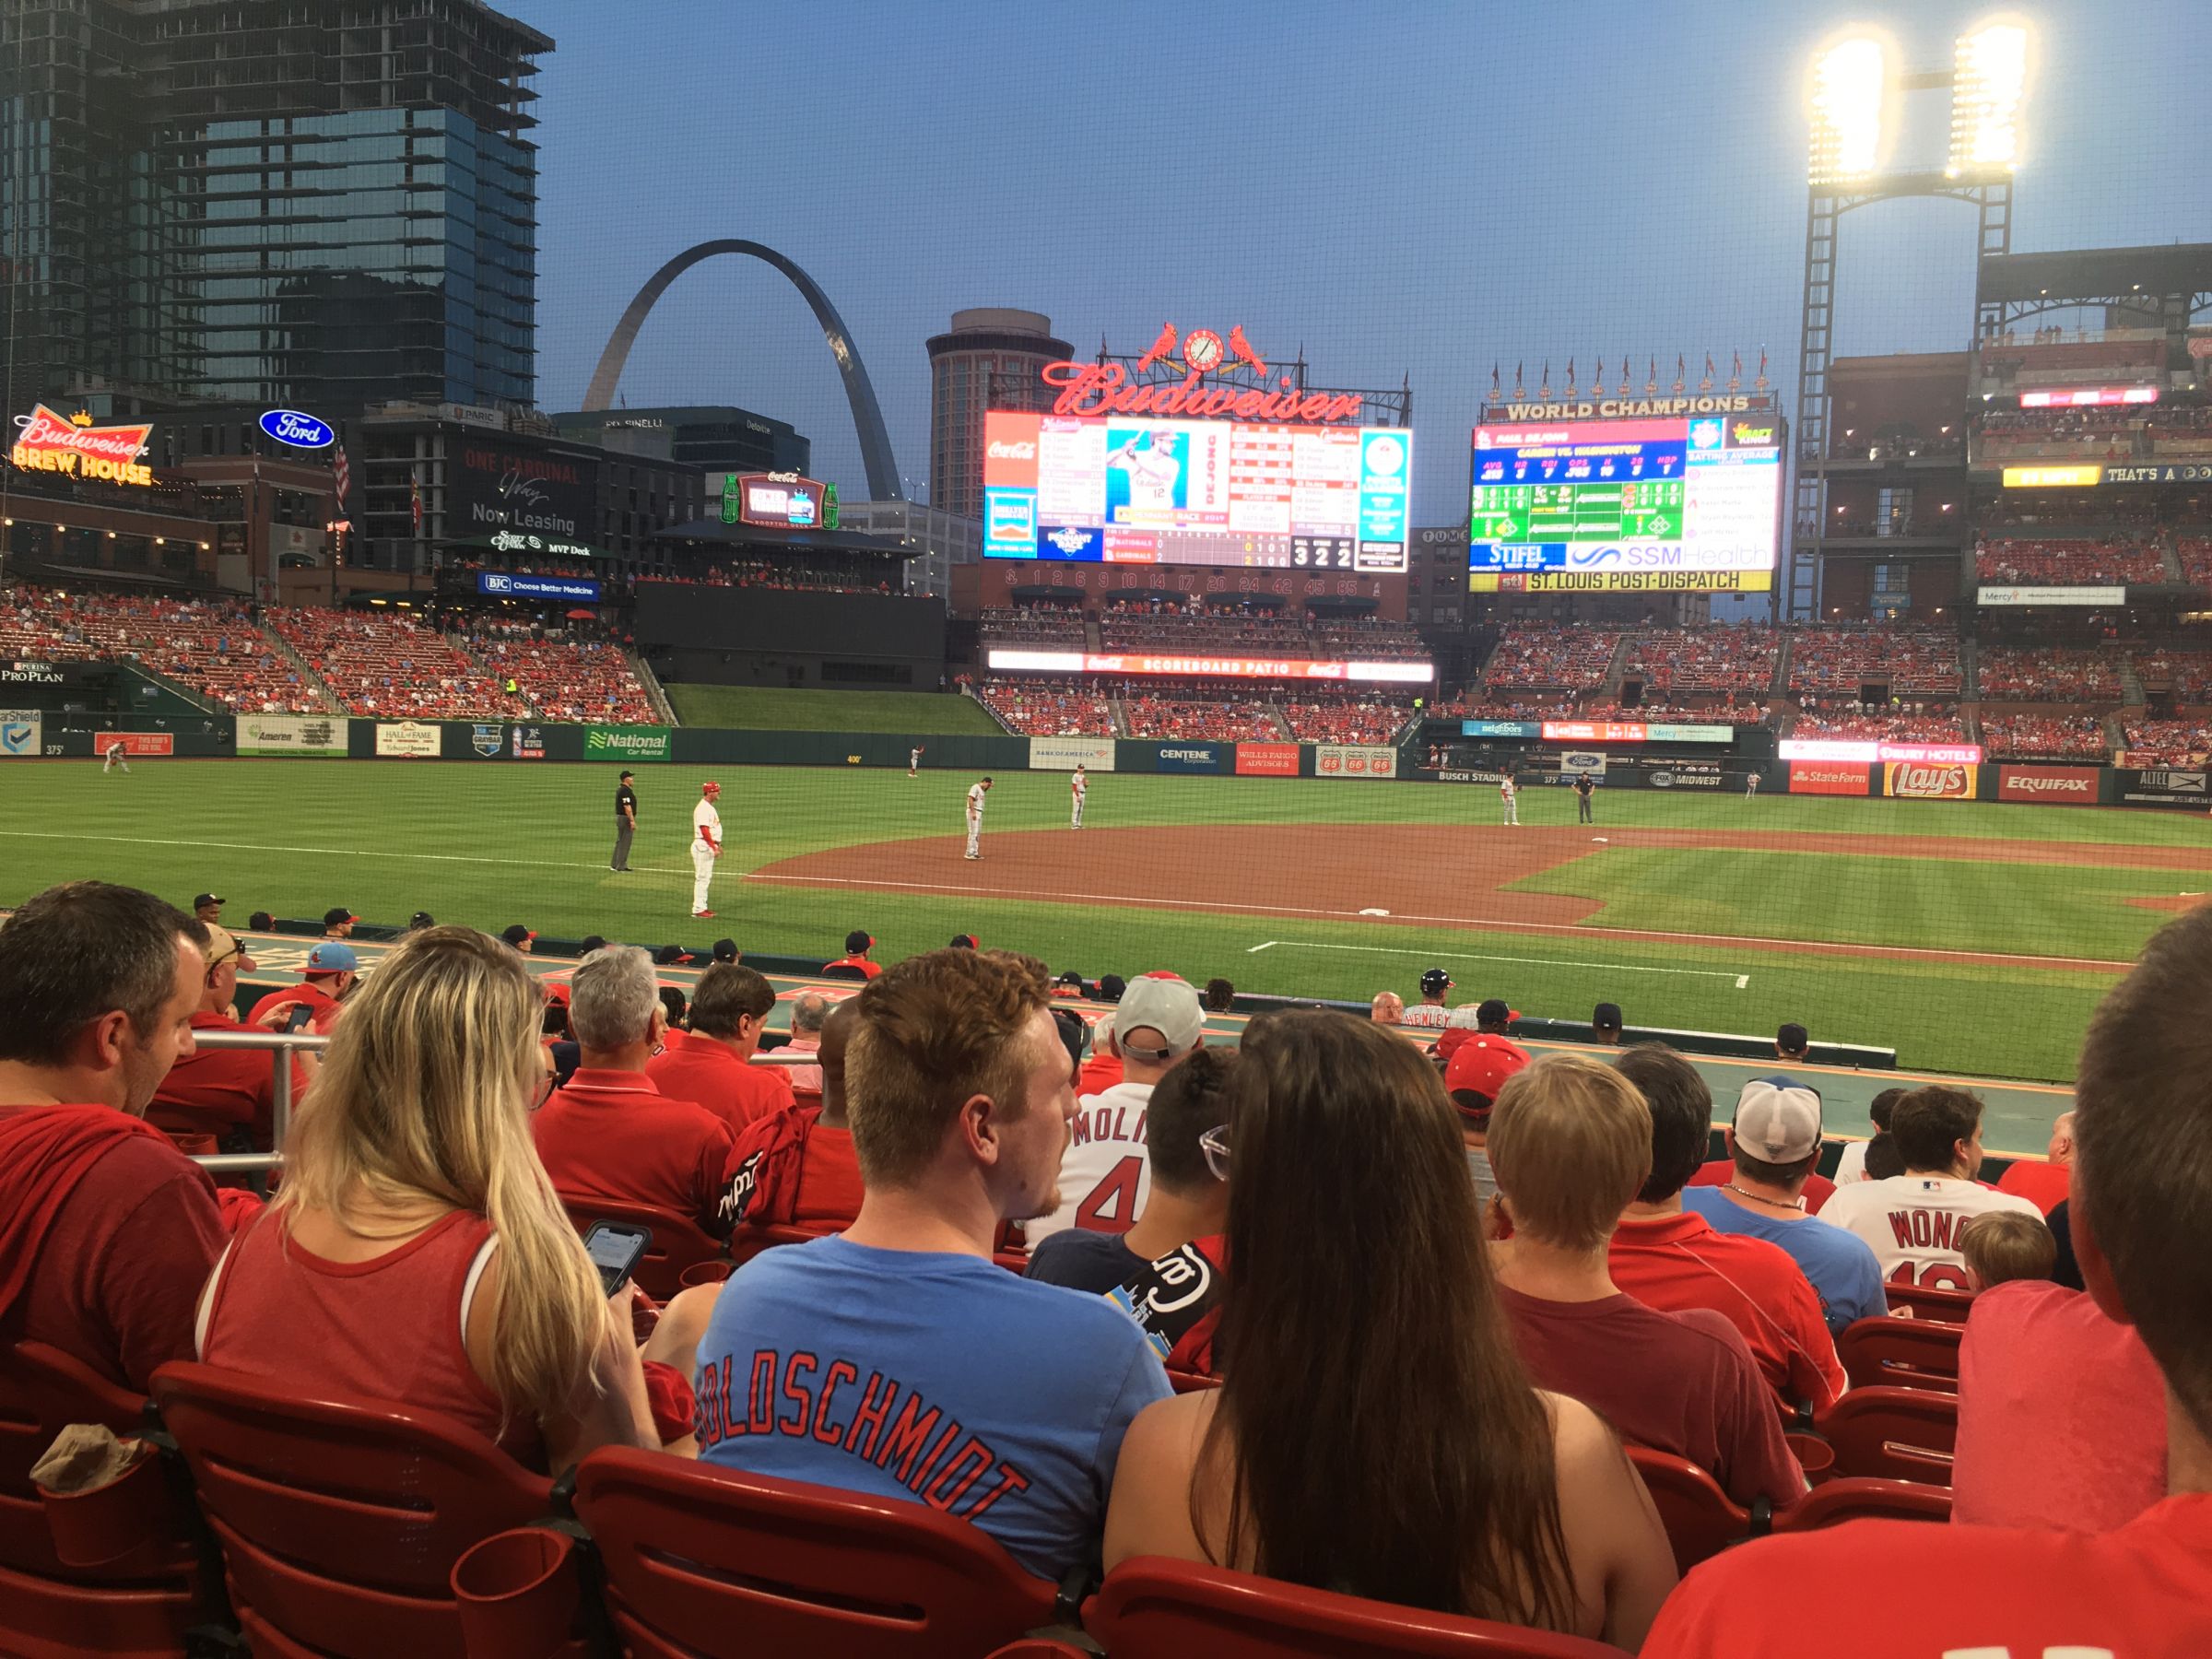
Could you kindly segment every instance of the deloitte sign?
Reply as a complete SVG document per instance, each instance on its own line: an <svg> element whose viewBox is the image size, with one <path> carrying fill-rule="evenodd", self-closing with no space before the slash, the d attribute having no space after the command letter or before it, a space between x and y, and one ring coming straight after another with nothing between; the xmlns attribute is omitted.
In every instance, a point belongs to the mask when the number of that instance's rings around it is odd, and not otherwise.
<svg viewBox="0 0 2212 1659"><path fill-rule="evenodd" d="M671 735L668 728L653 726L613 726L593 725L585 729L584 747L586 759L665 762L671 759Z"/></svg>

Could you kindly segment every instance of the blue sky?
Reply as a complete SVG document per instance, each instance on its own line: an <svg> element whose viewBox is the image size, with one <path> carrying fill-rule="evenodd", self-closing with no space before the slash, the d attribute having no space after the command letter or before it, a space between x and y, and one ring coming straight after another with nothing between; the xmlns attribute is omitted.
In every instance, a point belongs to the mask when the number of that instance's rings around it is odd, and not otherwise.
<svg viewBox="0 0 2212 1659"><path fill-rule="evenodd" d="M1270 359L1305 350L1316 384L1414 387L1417 520L1464 516L1465 443L1494 361L1579 366L1672 360L1769 349L1777 382L1794 386L1805 220L1803 72L1815 47L1847 23L1885 27L1913 67L1947 64L1951 36L1994 8L1943 0L1891 7L1697 0L1314 4L1302 0L1097 6L989 0L507 0L506 8L559 41L538 81L543 152L538 382L543 407L573 407L616 317L640 283L674 252L710 236L761 240L809 269L841 311L872 375L912 496L927 487L927 337L970 304L1041 310L1078 348L1143 349L1163 322L1245 331ZM2019 251L2212 240L2210 8L2201 0L2044 0L2020 8L2040 30L2013 242ZM726 259L693 269L654 310L621 382L629 403L735 403L794 422L813 440L817 471L855 499L865 490L851 422L829 355L803 301L766 266ZM1945 348L1971 329L1972 210L1920 201L1879 206L1846 219L1837 332L1840 352ZM1941 141L1924 118L1905 145Z"/></svg>

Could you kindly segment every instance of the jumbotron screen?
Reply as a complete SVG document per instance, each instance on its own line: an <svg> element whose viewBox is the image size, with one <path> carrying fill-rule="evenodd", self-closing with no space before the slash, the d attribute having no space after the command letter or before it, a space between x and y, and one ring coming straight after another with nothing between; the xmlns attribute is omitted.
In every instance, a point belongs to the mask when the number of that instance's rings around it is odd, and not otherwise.
<svg viewBox="0 0 2212 1659"><path fill-rule="evenodd" d="M1779 541L1783 475L1781 422L1771 413L1479 426L1473 431L1469 587L1474 591L1587 593L1629 592L1767 591L1771 588Z"/></svg>
<svg viewBox="0 0 2212 1659"><path fill-rule="evenodd" d="M1406 571L1412 440L1410 429L1112 417L1079 418L994 410L985 415L983 554L988 558L1145 564L1181 564L1392 572Z"/></svg>

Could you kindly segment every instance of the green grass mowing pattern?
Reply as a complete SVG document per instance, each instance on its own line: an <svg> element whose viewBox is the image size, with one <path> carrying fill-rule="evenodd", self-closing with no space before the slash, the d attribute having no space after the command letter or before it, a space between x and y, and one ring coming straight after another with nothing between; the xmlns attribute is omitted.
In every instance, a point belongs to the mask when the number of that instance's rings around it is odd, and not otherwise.
<svg viewBox="0 0 2212 1659"><path fill-rule="evenodd" d="M875 734L951 735L1003 735L1001 728L981 706L969 698L952 694L736 687L675 683L665 688L678 715L687 725L715 728L782 731L837 731Z"/></svg>
<svg viewBox="0 0 2212 1659"><path fill-rule="evenodd" d="M739 872L826 847L959 833L966 772L718 767L729 853L716 884L717 922L689 921L688 812L705 769L641 767L641 830L630 876L608 873L614 769L605 765L275 760L146 761L124 778L88 762L20 762L0 770L0 901L80 876L130 881L182 900L205 887L229 894L235 920L256 909L310 917L336 903L394 924L417 909L495 930L517 920L547 933L702 945L725 933L749 951L831 956L853 926L876 934L884 960L938 946L960 930L1093 973L1171 967L1195 980L1222 973L1248 991L1365 999L1385 987L1407 995L1431 961L1450 967L1465 999L1498 993L1532 1014L1583 1017L1595 1000L1621 1001L1632 1023L1754 1033L1801 1018L1824 1037L1894 1045L1908 1067L2065 1079L2082 1027L2112 976L2089 971L1824 957L1766 948L1351 920L1154 910L1108 904L744 884ZM2014 942L2063 938L2040 908L2097 873L1941 862L1726 853L1693 877L1662 864L1602 899L1686 924L1673 931L1778 935L1779 920L1835 938L1887 917L1888 943L1924 943L1892 866L1934 883L1977 882L1982 902L2017 913ZM1600 797L1605 822L1757 830L1920 833L2195 845L2205 828L2153 815L1969 805L1698 797L1622 794ZM1100 775L1091 791L1091 825L1492 823L1497 803L1488 790L1390 783ZM1065 826L1064 776L1003 774L990 801L989 836ZM1142 891L1142 870L1073 867L1069 892ZM1467 864L1432 873L1441 905L1486 882L1474 836ZM1571 799L1532 790L1523 801L1529 823L1571 822ZM1647 851L1622 848L1551 874L1637 868ZM2135 872L2153 884L2186 885L2190 872ZM1284 904L1300 904L1299 870L1283 871ZM887 851L884 877L900 878L896 851ZM2114 898L2122 930L2140 924Z"/></svg>

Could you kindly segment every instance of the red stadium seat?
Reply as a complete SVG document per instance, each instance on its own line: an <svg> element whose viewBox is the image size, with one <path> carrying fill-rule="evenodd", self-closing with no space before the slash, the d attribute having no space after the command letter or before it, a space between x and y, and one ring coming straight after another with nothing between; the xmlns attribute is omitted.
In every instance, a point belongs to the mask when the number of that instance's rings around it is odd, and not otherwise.
<svg viewBox="0 0 2212 1659"><path fill-rule="evenodd" d="M475 1431L442 1416L392 1402L306 1398L269 1382L196 1363L172 1362L155 1372L152 1393L192 1471L204 1511L221 1543L233 1602L254 1653L331 1655L338 1659L464 1659L464 1642L448 1578L457 1558L480 1540L547 1514L551 1487Z"/></svg>
<svg viewBox="0 0 2212 1659"><path fill-rule="evenodd" d="M637 1286L657 1301L666 1302L683 1288L684 1274L697 1264L723 1258L725 1246L698 1227L689 1218L652 1206L629 1204L560 1194L561 1203L581 1237L595 1222L604 1220L649 1230L653 1239L632 1276Z"/></svg>
<svg viewBox="0 0 2212 1659"><path fill-rule="evenodd" d="M790 1225L747 1225L735 1229L729 1243L728 1253L732 1262L739 1265L768 1249L787 1244L802 1243L823 1235L816 1231Z"/></svg>
<svg viewBox="0 0 2212 1659"><path fill-rule="evenodd" d="M1891 1283L1884 1286L1888 1303L1893 1312L1909 1311L1913 1318L1938 1323L1964 1325L1975 1299L1971 1292Z"/></svg>
<svg viewBox="0 0 2212 1659"><path fill-rule="evenodd" d="M29 1659L93 1653L131 1655L182 1654L187 1629L224 1618L211 1571L205 1571L189 1517L190 1502L169 1481L182 1484L182 1473L159 1463L141 1477L152 1490L124 1500L130 1509L120 1517L129 1532L144 1524L146 1541L95 1568L63 1564L30 1470L67 1423L100 1424L126 1438L147 1432L147 1401L102 1379L68 1355L41 1344L22 1343L0 1349L0 1653Z"/></svg>
<svg viewBox="0 0 2212 1659"><path fill-rule="evenodd" d="M1956 1394L1962 1325L1916 1318L1910 1320L1877 1315L1854 1321L1836 1339L1837 1351L1853 1388L1885 1386L1913 1388Z"/></svg>
<svg viewBox="0 0 2212 1659"><path fill-rule="evenodd" d="M1949 1521L1953 1500L1949 1488L1917 1482L1848 1477L1817 1485L1806 1497L1776 1515L1771 1527L1775 1534L1811 1530L1859 1519L1924 1520L1941 1524Z"/></svg>
<svg viewBox="0 0 2212 1659"><path fill-rule="evenodd" d="M1957 1430L1957 1395L1913 1388L1872 1386L1851 1389L1815 1419L1818 1431L1834 1449L1838 1477L1868 1477L1948 1488Z"/></svg>
<svg viewBox="0 0 2212 1659"><path fill-rule="evenodd" d="M1220 1387L1220 1381L1217 1376L1171 1370L1166 1372L1171 1386L1176 1394L1198 1393Z"/></svg>
<svg viewBox="0 0 2212 1659"><path fill-rule="evenodd" d="M1679 1571L1685 1572L1732 1544L1766 1531L1770 1508L1762 1499L1755 1512L1737 1506L1707 1471L1676 1454L1630 1444L1625 1450L1652 1497L1675 1553Z"/></svg>
<svg viewBox="0 0 2212 1659"><path fill-rule="evenodd" d="M1481 1659L1619 1659L1619 1650L1606 1644L1487 1620L1418 1610L1165 1558L1139 1556L1116 1566L1085 1610L1085 1627L1117 1659L1281 1659L1285 1655L1467 1655Z"/></svg>
<svg viewBox="0 0 2212 1659"><path fill-rule="evenodd" d="M982 1531L924 1505L766 1477L627 1449L603 1449L589 1455L578 1468L575 1511L594 1534L604 1567L606 1601L622 1651L632 1659L692 1659L702 1653L838 1655L838 1659L934 1659L937 1655L981 1653L1054 1621L1055 1586L1029 1573Z"/></svg>

